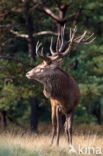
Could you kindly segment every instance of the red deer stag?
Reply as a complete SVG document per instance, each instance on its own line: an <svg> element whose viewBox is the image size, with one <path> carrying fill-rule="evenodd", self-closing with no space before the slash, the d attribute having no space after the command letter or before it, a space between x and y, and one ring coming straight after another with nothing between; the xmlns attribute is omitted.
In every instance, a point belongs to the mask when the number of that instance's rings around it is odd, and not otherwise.
<svg viewBox="0 0 103 156"><path fill-rule="evenodd" d="M93 33L90 37L86 37L87 31L84 32L81 36L77 37L75 37L77 30L76 26L74 29L70 29L70 38L68 42L67 41L65 45L64 36L64 29L63 27L62 33L58 36L56 45L56 49L55 53L52 49L53 43L53 39L51 39L51 43L50 48L51 56L45 56L43 55L43 51L42 44L38 42L37 41L36 50L36 55L43 59L43 62L31 70L25 76L29 79L34 79L38 81L44 85L44 89L43 92L46 97L50 99L51 105L52 115L52 119L53 131L51 144L52 143L57 132L57 145L59 144L60 126L60 119L61 113L65 115L66 119L65 124L65 130L67 137L69 143L72 144L72 119L75 108L79 103L80 101L80 91L78 86L76 82L73 77L66 73L60 68L61 62L63 57L68 55L73 48L78 45L85 44L83 45L90 44L94 39L93 37L92 39Z"/></svg>

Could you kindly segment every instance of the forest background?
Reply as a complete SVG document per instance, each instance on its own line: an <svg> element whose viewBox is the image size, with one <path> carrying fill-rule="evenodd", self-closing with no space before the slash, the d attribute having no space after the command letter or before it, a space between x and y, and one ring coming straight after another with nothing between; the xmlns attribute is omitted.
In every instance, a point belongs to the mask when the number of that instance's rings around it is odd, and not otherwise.
<svg viewBox="0 0 103 156"><path fill-rule="evenodd" d="M69 33L69 29L73 27L73 24L76 24L78 29L78 35L82 34L86 29L90 35L93 31L97 39L93 43L87 46L80 46L72 51L70 57L66 58L63 65L63 70L72 75L76 80L80 88L81 92L81 103L77 108L75 114L75 124L103 124L103 4L102 0L78 0L74 1L62 0L61 1L57 0L46 1L46 0L39 1L31 0L17 0L11 1L5 0L1 0L0 3L0 125L4 128L15 125L24 129L30 129L36 132L40 124L43 125L49 124L51 119L50 114L50 105L49 101L45 98L42 92L43 88L39 83L35 81L29 80L25 77L26 72L30 70L32 67L37 65L41 60L36 57L35 50L35 46L38 40L39 40L43 43L45 55L49 55L49 49L51 37L52 36L56 37L59 30L60 26L66 24L66 36L68 39Z"/></svg>

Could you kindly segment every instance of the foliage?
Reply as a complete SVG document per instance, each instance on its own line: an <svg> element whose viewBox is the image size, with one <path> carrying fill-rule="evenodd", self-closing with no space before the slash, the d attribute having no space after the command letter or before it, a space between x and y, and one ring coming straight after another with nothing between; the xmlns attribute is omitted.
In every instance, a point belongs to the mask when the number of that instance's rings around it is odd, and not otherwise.
<svg viewBox="0 0 103 156"><path fill-rule="evenodd" d="M82 1L77 0L73 5L68 11L67 16L75 12L81 7L83 8L81 16L78 22L78 33L82 33L85 28L90 32L94 32L94 33L97 38L94 43L89 46L79 47L73 51L69 59L66 58L63 67L69 73L68 67L74 60L78 60L78 64L77 68L71 71L70 74L74 76L78 83L80 87L81 91L81 103L76 112L76 116L75 118L78 123L84 122L83 123L99 122L99 123L103 122L103 116L99 120L98 114L103 114L101 108L103 104L103 70L103 38L102 40L103 34L103 16L102 12L103 8L103 4L101 0L95 1L89 0L91 1L86 1L82 0ZM0 109L6 110L8 113L8 117L13 118L13 121L18 121L16 122L22 123L28 121L30 113L30 105L29 101L30 97L39 97L40 114L40 118L47 120L48 116L50 118L46 112L50 112L50 107L48 103L45 99L42 94L42 86L36 82L31 82L33 81L25 79L25 73L31 68L27 65L31 63L28 57L27 40L19 38L12 34L10 32L11 27L5 27L0 29L1 36L0 43L1 43L0 50L0 55L4 54L9 56L9 55L21 58L24 64L20 63L16 63L12 61L8 60L0 60L0 92L1 90L0 99ZM5 1L1 0L1 14L4 8L4 13L9 12L1 20L0 18L2 24L8 24L15 25L14 29L21 33L27 33L27 32L24 26L24 18L23 7L20 1L13 1L13 2L5 0ZM35 10L33 12L31 8L31 15L33 18L34 28L33 28L36 33L42 30L55 30L55 26L51 19L44 14ZM50 37L39 37L45 46L45 50L49 51L49 47ZM55 7L54 1L47 4L52 10L57 11L53 8ZM72 22L70 20L70 24L67 24L67 32L70 26L72 26ZM35 65L41 61L36 58L34 64ZM67 0L62 2L68 2ZM33 6L32 2L30 6ZM35 42L38 40L35 38Z"/></svg>

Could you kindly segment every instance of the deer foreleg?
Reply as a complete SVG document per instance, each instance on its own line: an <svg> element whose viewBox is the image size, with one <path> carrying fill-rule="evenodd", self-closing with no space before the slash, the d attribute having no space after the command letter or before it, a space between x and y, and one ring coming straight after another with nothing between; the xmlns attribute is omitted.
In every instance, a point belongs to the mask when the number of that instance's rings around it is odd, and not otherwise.
<svg viewBox="0 0 103 156"><path fill-rule="evenodd" d="M61 115L60 111L59 106L57 106L56 111L57 123L57 142L56 142L58 146L59 144L59 140L60 134L61 122Z"/></svg>
<svg viewBox="0 0 103 156"><path fill-rule="evenodd" d="M52 105L52 137L51 144L53 144L54 138L56 134L57 123L56 116L56 106Z"/></svg>

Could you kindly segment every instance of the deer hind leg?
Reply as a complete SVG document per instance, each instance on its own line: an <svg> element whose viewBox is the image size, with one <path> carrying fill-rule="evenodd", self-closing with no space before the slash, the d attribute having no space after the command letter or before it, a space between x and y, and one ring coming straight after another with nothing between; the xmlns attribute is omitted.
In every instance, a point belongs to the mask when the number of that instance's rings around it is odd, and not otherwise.
<svg viewBox="0 0 103 156"><path fill-rule="evenodd" d="M72 145L72 132L73 118L73 113L69 113L71 114L66 115L65 127L65 131L68 142L68 143Z"/></svg>

